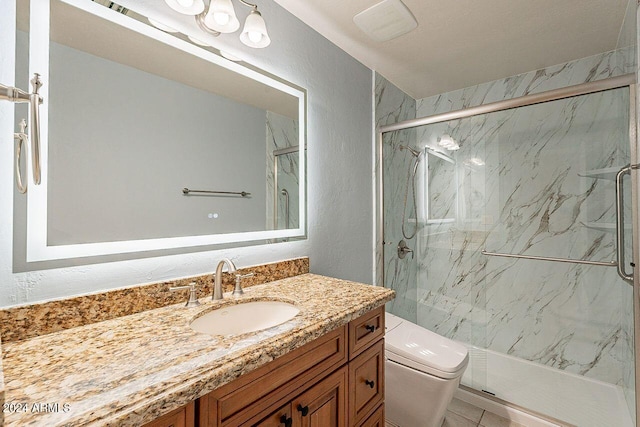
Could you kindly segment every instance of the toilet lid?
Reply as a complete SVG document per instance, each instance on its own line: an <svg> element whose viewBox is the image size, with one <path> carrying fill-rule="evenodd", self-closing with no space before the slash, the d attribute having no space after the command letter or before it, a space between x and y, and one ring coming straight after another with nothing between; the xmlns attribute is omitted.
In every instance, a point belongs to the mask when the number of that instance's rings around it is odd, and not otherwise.
<svg viewBox="0 0 640 427"><path fill-rule="evenodd" d="M468 362L468 352L465 346L391 314L387 313L385 319L386 326L385 345L385 354L388 359L438 377L447 379L456 377L462 374Z"/></svg>

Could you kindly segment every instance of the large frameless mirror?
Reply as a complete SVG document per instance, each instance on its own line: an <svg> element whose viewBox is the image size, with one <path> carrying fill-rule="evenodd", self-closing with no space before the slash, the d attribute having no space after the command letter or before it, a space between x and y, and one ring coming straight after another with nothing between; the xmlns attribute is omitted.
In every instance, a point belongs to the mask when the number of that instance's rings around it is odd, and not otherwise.
<svg viewBox="0 0 640 427"><path fill-rule="evenodd" d="M39 73L43 78L42 133L42 185L28 188L27 262L256 241L280 241L305 235L305 91L278 78L220 57L214 50L197 46L182 34L165 32L151 25L144 15L131 9L85 0L34 0L18 3L17 75Z"/></svg>

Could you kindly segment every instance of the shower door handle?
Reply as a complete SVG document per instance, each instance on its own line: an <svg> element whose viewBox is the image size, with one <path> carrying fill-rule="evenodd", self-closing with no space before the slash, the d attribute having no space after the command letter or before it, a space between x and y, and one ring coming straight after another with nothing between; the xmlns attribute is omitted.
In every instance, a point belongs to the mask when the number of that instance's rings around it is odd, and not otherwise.
<svg viewBox="0 0 640 427"><path fill-rule="evenodd" d="M632 167L629 165L622 168L616 175L616 246L617 268L618 275L624 280L632 284L633 284L633 274L626 274L625 263L624 236L624 216L623 179L625 174L630 174Z"/></svg>

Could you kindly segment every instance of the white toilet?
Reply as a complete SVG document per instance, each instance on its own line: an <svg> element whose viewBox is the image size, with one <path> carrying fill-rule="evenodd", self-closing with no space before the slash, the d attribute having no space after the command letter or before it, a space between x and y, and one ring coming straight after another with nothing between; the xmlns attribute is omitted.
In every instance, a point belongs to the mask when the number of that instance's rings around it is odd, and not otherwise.
<svg viewBox="0 0 640 427"><path fill-rule="evenodd" d="M468 362L468 351L464 346L394 315L386 313L385 358L385 419L399 427L440 427L443 422L446 410L453 397Z"/></svg>

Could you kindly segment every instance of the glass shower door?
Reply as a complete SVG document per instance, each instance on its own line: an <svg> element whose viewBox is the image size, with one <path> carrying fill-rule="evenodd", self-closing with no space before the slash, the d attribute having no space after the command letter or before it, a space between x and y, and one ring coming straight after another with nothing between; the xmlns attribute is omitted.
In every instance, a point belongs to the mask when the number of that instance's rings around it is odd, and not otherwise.
<svg viewBox="0 0 640 427"><path fill-rule="evenodd" d="M604 91L383 134L384 202L384 283L399 293L389 310L449 338L462 342L470 349L470 363L462 381L463 385L558 420L581 426L635 426L633 314L633 288L616 272L616 173L632 161L629 132L629 87ZM631 183L628 175L624 175L624 242L627 271L631 260ZM400 259L395 246L402 236L402 224L412 221L417 227L416 236L405 241L416 257ZM415 156L400 146L408 146L420 153L414 179L411 173ZM415 199L406 189L416 187ZM447 150L450 137L456 144Z"/></svg>

